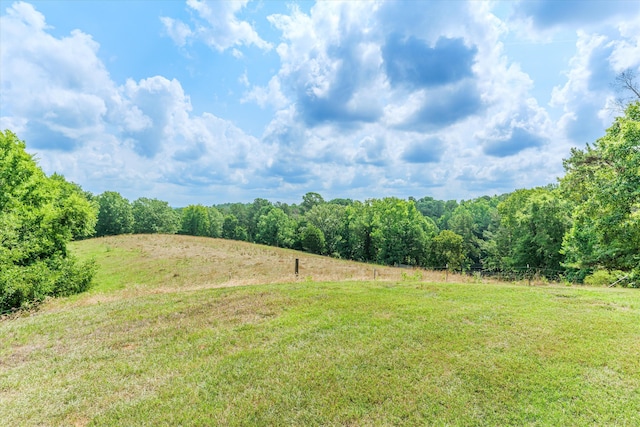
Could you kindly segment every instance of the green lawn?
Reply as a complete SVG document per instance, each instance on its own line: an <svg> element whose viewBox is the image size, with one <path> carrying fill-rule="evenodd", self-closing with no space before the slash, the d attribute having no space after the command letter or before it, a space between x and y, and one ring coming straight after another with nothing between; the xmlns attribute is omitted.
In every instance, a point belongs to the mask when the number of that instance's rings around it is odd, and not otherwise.
<svg viewBox="0 0 640 427"><path fill-rule="evenodd" d="M301 282L210 289L182 290L149 287L149 291L125 292L121 289L132 285L121 271L121 285L99 283L96 290L82 296L49 302L33 315L0 321L0 425L462 425L623 425L640 426L640 294L638 290L472 283L465 284L406 281L347 282ZM109 251L97 258L103 269L99 280L113 280L119 263L104 261L119 251Z"/></svg>

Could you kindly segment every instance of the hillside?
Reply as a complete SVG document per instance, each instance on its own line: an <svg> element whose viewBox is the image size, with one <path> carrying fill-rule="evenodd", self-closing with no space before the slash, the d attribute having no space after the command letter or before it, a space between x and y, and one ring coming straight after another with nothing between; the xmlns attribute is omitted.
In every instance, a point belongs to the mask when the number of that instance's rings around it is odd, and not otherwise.
<svg viewBox="0 0 640 427"><path fill-rule="evenodd" d="M75 243L72 250L82 258L94 256L100 268L95 287L84 294L48 301L36 312L0 321L0 425L609 425L640 425L640 294L637 290L462 282L438 273L376 267L239 242L193 237L148 235L94 239ZM300 275L293 275L295 257L300 259Z"/></svg>
<svg viewBox="0 0 640 427"><path fill-rule="evenodd" d="M374 271L376 280L393 281L415 275L418 270L388 267L342 260L285 249L253 244L247 242L180 235L122 235L95 239L74 243L73 249L81 258L95 257L102 267L96 280L98 291L122 289L126 291L149 292L163 292L258 284L319 281L341 281L374 280ZM456 281L469 280L463 276L420 270L419 276L429 281L444 281L446 277ZM295 258L299 259L299 273L297 277L294 273Z"/></svg>

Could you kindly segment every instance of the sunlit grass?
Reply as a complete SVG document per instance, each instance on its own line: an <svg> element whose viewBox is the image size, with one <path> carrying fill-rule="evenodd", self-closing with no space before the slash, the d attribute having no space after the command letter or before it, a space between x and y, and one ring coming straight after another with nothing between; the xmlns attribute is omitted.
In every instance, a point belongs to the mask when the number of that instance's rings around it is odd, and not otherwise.
<svg viewBox="0 0 640 427"><path fill-rule="evenodd" d="M449 273L387 267L353 262L284 249L252 244L246 242L177 235L139 235L135 236L118 236L75 242L72 246L75 253L84 258L96 257L103 268L98 272L97 285L92 292L102 294L108 291L121 289L146 293L151 289L160 292L256 284L321 281L338 281L375 280L392 281L418 278L431 281L474 281L469 277ZM298 277L294 273L295 258L300 260Z"/></svg>
<svg viewBox="0 0 640 427"><path fill-rule="evenodd" d="M94 254L102 267L96 290L70 299L51 301L34 314L0 322L0 425L640 425L640 295L636 290L470 283L432 283L408 280L323 282L289 279L287 283L206 288L205 283L224 285L224 276L189 284L189 269L200 264L163 261L166 272L140 261L140 257L153 258L146 250L119 244L106 251L100 239L78 243L75 250L83 256ZM162 278L176 273L185 280L165 284ZM269 251L263 247L239 246L239 251ZM214 251L215 243L203 242Z"/></svg>

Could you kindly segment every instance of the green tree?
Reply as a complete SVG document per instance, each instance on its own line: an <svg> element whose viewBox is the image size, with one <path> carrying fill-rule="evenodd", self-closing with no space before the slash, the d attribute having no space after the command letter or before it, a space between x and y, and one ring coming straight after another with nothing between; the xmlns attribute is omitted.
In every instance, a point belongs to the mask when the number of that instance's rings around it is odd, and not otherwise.
<svg viewBox="0 0 640 427"><path fill-rule="evenodd" d="M357 201L346 207L341 254L342 257L359 261L375 261L377 254L377 247L375 247L373 240L373 233L377 225L377 220L371 207L372 201L363 202Z"/></svg>
<svg viewBox="0 0 640 427"><path fill-rule="evenodd" d="M290 248L294 245L295 229L296 225L294 220L290 219L280 208L271 208L267 213L262 215L258 221L256 239L257 243L280 247Z"/></svg>
<svg viewBox="0 0 640 427"><path fill-rule="evenodd" d="M417 200L416 203L416 208L425 216L431 218L435 223L444 215L445 211L445 201L437 200L432 197L427 196Z"/></svg>
<svg viewBox="0 0 640 427"><path fill-rule="evenodd" d="M373 243L376 249L376 260L381 263L390 264L426 265L427 252L429 241L436 233L437 228L431 219L425 217L417 210L414 202L393 198L385 198L378 200L374 200L371 206L374 218L374 229L372 233Z"/></svg>
<svg viewBox="0 0 640 427"><path fill-rule="evenodd" d="M497 205L503 197L492 197L484 196L479 198L467 201L462 201L455 209L447 221L448 228L463 237L465 248L465 254L469 264L484 264L488 254L485 251L486 244L485 239L485 234L494 223L497 211Z"/></svg>
<svg viewBox="0 0 640 427"><path fill-rule="evenodd" d="M224 215L224 219L222 229L222 237L226 239L239 240L245 241L248 240L248 235L246 229L240 225L238 219L232 214Z"/></svg>
<svg viewBox="0 0 640 427"><path fill-rule="evenodd" d="M560 188L563 194L574 206L572 226L564 240L563 249L570 267L587 270L601 268L611 270L619 270L632 273L628 284L640 287L640 211L640 102L635 102L628 106L623 116L617 118L604 136L591 145L587 144L585 150L573 149L570 156L564 163L566 174L561 180Z"/></svg>
<svg viewBox="0 0 640 427"><path fill-rule="evenodd" d="M442 215L436 222L436 224L440 230L445 229L449 229L449 220L452 216L454 212L459 206L458 202L455 200L449 200L444 203L444 211Z"/></svg>
<svg viewBox="0 0 640 427"><path fill-rule="evenodd" d="M321 230L325 238L326 248L326 252L331 255L339 254L343 240L342 234L344 227L346 210L345 206L335 204L326 203L313 206L305 215L305 219L312 225Z"/></svg>
<svg viewBox="0 0 640 427"><path fill-rule="evenodd" d="M461 269L465 264L466 257L463 237L450 230L442 230L439 234L432 239L429 248L429 266L437 268L447 267L451 269Z"/></svg>
<svg viewBox="0 0 640 427"><path fill-rule="evenodd" d="M253 203L252 203L246 207L246 213L243 214L246 216L246 222L243 222L241 215L236 215L239 221L239 225L245 227L250 241L258 242L257 235L259 231L259 227L258 224L262 216L267 214L270 210L274 209L273 204L268 200L260 198L256 198Z"/></svg>
<svg viewBox="0 0 640 427"><path fill-rule="evenodd" d="M313 225L306 225L302 230L301 242L303 250L309 252L317 254L323 254L325 247L325 237L322 231L318 228Z"/></svg>
<svg viewBox="0 0 640 427"><path fill-rule="evenodd" d="M218 238L222 236L222 229L224 221L224 216L219 210L212 206L207 208L209 219L209 231L208 236Z"/></svg>
<svg viewBox="0 0 640 427"><path fill-rule="evenodd" d="M470 210L465 205L459 205L453 213L451 217L448 221L448 226L451 231L458 235L462 236L464 244L465 254L465 259L473 263L478 262L480 257L480 241L477 236L478 230L479 228Z"/></svg>
<svg viewBox="0 0 640 427"><path fill-rule="evenodd" d="M222 230L222 237L226 239L237 240L236 236L235 231L239 226L239 221L235 216L231 214L224 215Z"/></svg>
<svg viewBox="0 0 640 427"><path fill-rule="evenodd" d="M127 199L121 196L118 192L110 191L106 191L96 198L99 208L98 217L96 227L96 234L98 237L102 236L126 234L133 232L134 219L131 205Z"/></svg>
<svg viewBox="0 0 640 427"><path fill-rule="evenodd" d="M196 236L210 236L211 226L208 208L199 204L197 205L189 205L182 210L181 226L180 231L181 234Z"/></svg>
<svg viewBox="0 0 640 427"><path fill-rule="evenodd" d="M167 202L156 199L151 199L142 197L135 200L132 204L132 212L134 220L133 232L145 234L150 233L157 233L174 234L178 232L180 225L180 217L173 208L171 208Z"/></svg>
<svg viewBox="0 0 640 427"><path fill-rule="evenodd" d="M221 232L221 237L228 239L248 241L251 241L248 230L251 219L249 217L249 205L241 203L233 203L231 204L217 205L216 207L223 216L223 220Z"/></svg>
<svg viewBox="0 0 640 427"><path fill-rule="evenodd" d="M544 274L551 275L561 271L564 258L561 252L563 238L570 224L569 213L571 209L567 201L562 199L553 186L518 190L512 193L498 205L500 220L497 230L491 233L493 240L490 246L487 264L496 268L528 266L534 268L542 269Z"/></svg>
<svg viewBox="0 0 640 427"><path fill-rule="evenodd" d="M327 203L338 205L345 206L345 207L350 205L353 204L353 200L349 198L336 198L331 200Z"/></svg>
<svg viewBox="0 0 640 427"><path fill-rule="evenodd" d="M305 213L311 210L315 206L321 205L325 203L325 201L322 196L318 193L314 192L307 192L303 197L303 201L300 206L302 213Z"/></svg>
<svg viewBox="0 0 640 427"><path fill-rule="evenodd" d="M76 235L82 236L89 235L96 219L96 207L84 197L79 187L66 181L59 174L48 178L26 151L25 143L21 141L10 131L0 132L0 232L0 312L42 300L47 296L60 296L85 291L90 285L95 269L92 263L81 264L68 254L66 244Z"/></svg>
<svg viewBox="0 0 640 427"><path fill-rule="evenodd" d="M346 208L346 213L344 222L346 231L343 241L346 248L344 252L348 258L364 261L374 261L386 264L426 265L428 241L437 232L437 228L431 219L425 217L417 210L413 201L407 201L394 198L368 200L364 203L356 202Z"/></svg>
<svg viewBox="0 0 640 427"><path fill-rule="evenodd" d="M91 204L91 211L82 210L76 213L82 213L83 217L76 219L71 227L72 236L72 240L86 239L95 235L95 228L97 220L97 215L99 208L97 202L91 193L82 189L78 184L71 182L65 180L64 176L54 173L49 178L55 181L59 187L60 191L59 198L66 201L81 200L83 205L85 200Z"/></svg>

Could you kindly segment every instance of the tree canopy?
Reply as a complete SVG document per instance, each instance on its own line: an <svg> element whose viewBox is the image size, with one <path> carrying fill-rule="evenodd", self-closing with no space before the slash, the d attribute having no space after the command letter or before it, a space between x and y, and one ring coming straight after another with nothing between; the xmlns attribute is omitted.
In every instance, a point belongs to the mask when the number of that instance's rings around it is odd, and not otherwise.
<svg viewBox="0 0 640 427"><path fill-rule="evenodd" d="M142 197L136 200L132 204L133 224L133 229L134 233L159 233L174 234L179 230L180 222L180 218L176 211L170 207L167 202L156 199L151 199Z"/></svg>
<svg viewBox="0 0 640 427"><path fill-rule="evenodd" d="M84 236L92 234L96 221L96 206L86 199L80 188L68 182L60 175L46 176L38 166L34 158L25 151L25 143L21 141L10 131L0 132L0 231L0 312L43 300L46 296L67 295L85 290L90 285L94 269L91 264L79 264L67 251L67 244L74 236Z"/></svg>
<svg viewBox="0 0 640 427"><path fill-rule="evenodd" d="M96 234L98 237L103 236L125 234L133 232L134 219L132 207L128 200L115 191L106 191L96 197L99 207L98 219L96 226Z"/></svg>
<svg viewBox="0 0 640 427"><path fill-rule="evenodd" d="M635 277L634 284L640 279L640 102L634 102L627 107L624 116L618 117L603 137L599 139L592 145L588 144L584 150L573 149L570 156L564 163L566 174L561 180L561 192L574 205L573 224L565 238L563 248L569 266L581 269L605 268L631 272Z"/></svg>

